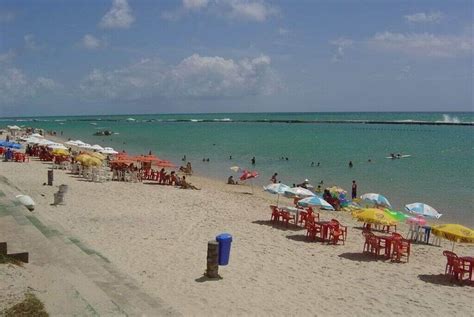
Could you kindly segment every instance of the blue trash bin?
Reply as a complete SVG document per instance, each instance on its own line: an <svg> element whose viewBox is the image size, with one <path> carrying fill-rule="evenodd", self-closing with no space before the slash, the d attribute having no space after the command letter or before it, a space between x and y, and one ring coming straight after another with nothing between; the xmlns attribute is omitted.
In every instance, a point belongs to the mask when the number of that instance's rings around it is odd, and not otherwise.
<svg viewBox="0 0 474 317"><path fill-rule="evenodd" d="M219 255L218 264L222 266L223 265L227 265L229 261L232 238L233 237L229 234L227 233L223 233L216 236L216 240L219 244Z"/></svg>

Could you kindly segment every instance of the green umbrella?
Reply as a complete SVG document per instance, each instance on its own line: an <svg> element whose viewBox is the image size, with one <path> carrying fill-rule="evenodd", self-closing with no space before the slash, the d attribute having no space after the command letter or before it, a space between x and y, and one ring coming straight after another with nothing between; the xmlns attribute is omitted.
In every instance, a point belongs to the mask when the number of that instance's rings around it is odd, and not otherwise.
<svg viewBox="0 0 474 317"><path fill-rule="evenodd" d="M404 214L404 213L399 211L393 210L387 208L383 210L398 221L403 221L410 217L409 215Z"/></svg>

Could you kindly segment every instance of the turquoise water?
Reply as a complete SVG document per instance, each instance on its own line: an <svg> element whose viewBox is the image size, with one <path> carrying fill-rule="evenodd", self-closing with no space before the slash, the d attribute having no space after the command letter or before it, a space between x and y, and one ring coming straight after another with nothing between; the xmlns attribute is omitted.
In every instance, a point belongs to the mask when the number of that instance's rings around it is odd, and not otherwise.
<svg viewBox="0 0 474 317"><path fill-rule="evenodd" d="M337 184L348 190L353 179L357 181L360 194L371 192L381 193L388 197L394 207L402 209L405 203L426 202L445 215L441 219L448 222L458 222L474 226L474 170L473 165L474 151L473 126L397 125L386 124L328 123L269 123L263 121L294 120L311 121L317 120L426 121L474 122L474 113L260 113L255 114L183 114L34 118L23 118L15 124L43 128L48 130L63 131L65 138L80 139L88 143L109 146L137 154L146 153L150 150L161 157L181 165L181 157L186 156L198 173L225 180L232 173L228 167L236 165L257 170L261 176L254 183L267 184L273 172L278 172L280 181L289 185L300 182L307 178L315 185L323 179L325 185ZM120 134L109 137L99 137L91 135L99 129L108 129ZM391 153L411 154L410 158L397 160L385 159ZM256 156L256 165L252 167L249 160ZM310 167L311 162L320 163L320 167ZM354 168L347 168L350 160L354 163ZM209 158L211 162L202 162L202 157ZM5 126L13 119L3 119ZM130 116L137 121L126 121ZM288 156L288 161L279 158ZM211 122L198 122L207 119Z"/></svg>

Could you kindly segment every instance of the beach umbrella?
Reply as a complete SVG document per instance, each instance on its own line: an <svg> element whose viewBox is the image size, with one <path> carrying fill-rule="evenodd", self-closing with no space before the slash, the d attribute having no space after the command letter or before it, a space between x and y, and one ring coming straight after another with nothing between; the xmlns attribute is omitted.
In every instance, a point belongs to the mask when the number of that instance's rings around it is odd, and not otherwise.
<svg viewBox="0 0 474 317"><path fill-rule="evenodd" d="M30 136L32 137L37 138L44 138L44 136L38 133L34 133Z"/></svg>
<svg viewBox="0 0 474 317"><path fill-rule="evenodd" d="M79 154L79 155L75 157L75 160L82 163L88 158L90 158L90 155L86 154L82 153L84 154Z"/></svg>
<svg viewBox="0 0 474 317"><path fill-rule="evenodd" d="M392 208L391 207L391 205L387 198L380 194L374 193L369 193L362 195L360 198L363 200L367 201L380 205L381 205Z"/></svg>
<svg viewBox="0 0 474 317"><path fill-rule="evenodd" d="M407 224L411 224L419 226L423 226L426 225L427 221L426 220L423 216L418 215L414 217L409 217L406 221Z"/></svg>
<svg viewBox="0 0 474 317"><path fill-rule="evenodd" d="M176 168L177 166L170 161L166 160L159 160L161 161L157 161L153 162L153 164L159 167L168 168Z"/></svg>
<svg viewBox="0 0 474 317"><path fill-rule="evenodd" d="M299 200L297 204L300 206L305 207L314 206L319 207L322 209L330 210L334 211L334 208L325 200L317 196L311 196L306 198Z"/></svg>
<svg viewBox="0 0 474 317"><path fill-rule="evenodd" d="M240 180L243 181L250 180L259 176L258 172L254 171L252 171L244 170L241 176L240 175ZM249 182L251 183L251 187L252 193L253 195L253 182Z"/></svg>
<svg viewBox="0 0 474 317"><path fill-rule="evenodd" d="M14 149L19 149L21 148L21 144L12 142L1 141L0 144L0 146Z"/></svg>
<svg viewBox="0 0 474 317"><path fill-rule="evenodd" d="M70 140L64 143L67 145L72 146L76 146L78 145L76 141L72 140Z"/></svg>
<svg viewBox="0 0 474 317"><path fill-rule="evenodd" d="M55 143L53 144L51 144L47 145L48 148L53 149L60 149L67 150L67 146L66 148L63 144Z"/></svg>
<svg viewBox="0 0 474 317"><path fill-rule="evenodd" d="M79 144L78 147L85 149L92 149L92 146L90 144L84 143L86 144Z"/></svg>
<svg viewBox="0 0 474 317"><path fill-rule="evenodd" d="M21 130L21 128L15 125L12 126L8 125L7 128L11 130Z"/></svg>
<svg viewBox="0 0 474 317"><path fill-rule="evenodd" d="M86 166L100 166L102 165L102 161L100 159L90 156L89 157L84 159L82 162L83 165Z"/></svg>
<svg viewBox="0 0 474 317"><path fill-rule="evenodd" d="M284 192L284 194L285 196L291 198L302 198L306 197L315 196L315 194L309 190L301 187L294 187Z"/></svg>
<svg viewBox="0 0 474 317"><path fill-rule="evenodd" d="M422 203L411 203L413 204L409 204L405 205L405 210L409 211L408 212L416 214L427 217L439 219L442 215L436 210L432 207L426 204Z"/></svg>
<svg viewBox="0 0 474 317"><path fill-rule="evenodd" d="M237 173L238 172L242 169L238 166L233 166L229 168L231 169L229 170L231 170Z"/></svg>
<svg viewBox="0 0 474 317"><path fill-rule="evenodd" d="M403 221L410 218L410 216L405 214L405 213L399 211L393 210L387 208L383 210L388 213L391 216L399 221Z"/></svg>
<svg viewBox="0 0 474 317"><path fill-rule="evenodd" d="M331 194L335 194L339 196L341 194L347 194L347 191L340 187L336 186L331 186L333 187L329 187L325 189L328 190Z"/></svg>
<svg viewBox="0 0 474 317"><path fill-rule="evenodd" d="M58 156L68 156L71 154L65 149L53 149L52 154Z"/></svg>
<svg viewBox="0 0 474 317"><path fill-rule="evenodd" d="M106 147L101 151L100 151L101 153L106 154L117 154L119 153L112 148L110 147Z"/></svg>
<svg viewBox="0 0 474 317"><path fill-rule="evenodd" d="M362 222L382 225L395 225L398 221L393 217L389 214L383 210L375 208L366 208L359 211L352 212L352 216L359 221L364 221Z"/></svg>
<svg viewBox="0 0 474 317"><path fill-rule="evenodd" d="M102 161L106 158L105 156L98 152L93 152L95 153L91 153L90 156L93 157L100 159Z"/></svg>
<svg viewBox="0 0 474 317"><path fill-rule="evenodd" d="M40 140L39 140L37 144L41 146L46 146L57 143L46 139L42 139Z"/></svg>
<svg viewBox="0 0 474 317"><path fill-rule="evenodd" d="M272 194L276 194L277 196L277 205L278 207L279 197L282 193L283 195L285 191L290 189L290 187L284 184L280 183L276 184L270 184L266 186L262 187L264 188L264 191L266 191Z"/></svg>
<svg viewBox="0 0 474 317"><path fill-rule="evenodd" d="M35 137L29 136L31 137L26 138L25 141L26 143L31 144L35 144L39 143L40 139Z"/></svg>
<svg viewBox="0 0 474 317"><path fill-rule="evenodd" d="M448 240L453 242L452 250L454 250L454 245L457 241L457 243L474 243L474 230L466 227L459 224L446 224L442 225L432 226L432 233L436 236L441 237Z"/></svg>
<svg viewBox="0 0 474 317"><path fill-rule="evenodd" d="M101 151L105 149L101 146L97 144L93 145L89 148L92 150L99 151Z"/></svg>

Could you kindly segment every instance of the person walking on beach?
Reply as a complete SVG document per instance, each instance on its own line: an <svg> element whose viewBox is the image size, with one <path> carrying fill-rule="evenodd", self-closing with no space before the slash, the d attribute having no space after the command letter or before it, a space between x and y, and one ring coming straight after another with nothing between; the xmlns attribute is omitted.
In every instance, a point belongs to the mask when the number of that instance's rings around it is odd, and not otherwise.
<svg viewBox="0 0 474 317"><path fill-rule="evenodd" d="M352 183L352 199L358 198L357 197L357 185L355 180L353 180Z"/></svg>
<svg viewBox="0 0 474 317"><path fill-rule="evenodd" d="M256 161L255 157L254 156L251 160L251 164L254 165L255 165Z"/></svg>
<svg viewBox="0 0 474 317"><path fill-rule="evenodd" d="M275 184L276 182L277 184L277 177L278 173L274 173L270 180L271 182Z"/></svg>

